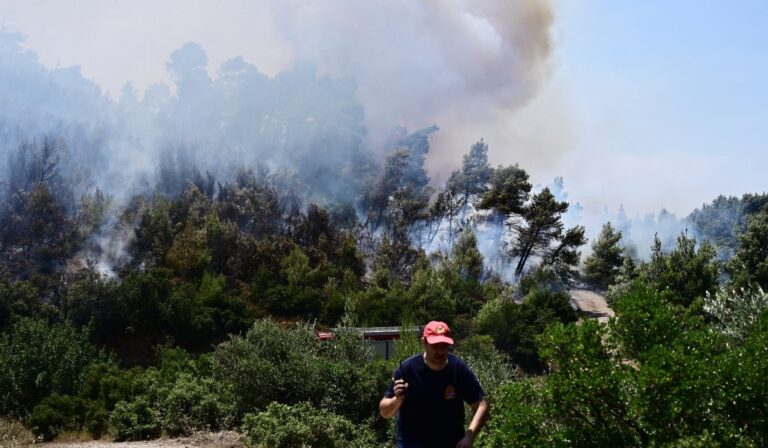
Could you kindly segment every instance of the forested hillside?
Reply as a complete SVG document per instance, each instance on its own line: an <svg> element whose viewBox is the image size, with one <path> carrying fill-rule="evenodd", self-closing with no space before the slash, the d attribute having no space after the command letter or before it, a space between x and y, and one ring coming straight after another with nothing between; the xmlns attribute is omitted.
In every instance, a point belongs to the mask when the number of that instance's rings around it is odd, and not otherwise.
<svg viewBox="0 0 768 448"><path fill-rule="evenodd" d="M417 339L406 336L398 342L396 359L382 361L351 327L417 325L433 319L446 321L456 330L457 351L477 373L491 403L492 417L476 446L763 446L768 444L768 311L768 209L764 195L745 195L741 200L720 198L687 218L696 227L665 245L657 234L645 260L622 239L621 225L606 223L585 260L585 227L565 224L571 206L555 188L537 187L521 165L490 166L486 141L470 144L461 164L441 186L430 181L424 166L437 125L413 132L396 127L380 158L363 146L362 108L354 101L354 83L320 76L304 65L271 79L237 58L223 64L220 79L207 78L205 51L192 43L174 52L168 65L177 82L174 95L158 86L139 102L129 87L117 104L103 97L78 74L45 70L20 47L20 37L0 33L0 75L28 88L25 94L3 88L0 97L16 105L2 110L0 125L4 162L0 192L0 414L5 428L18 421L44 441L65 434L130 441L224 429L238 429L254 447L339 446L375 447L393 443L393 425L378 416L378 403L398 361L420 350ZM602 325L574 311L566 290L577 281L607 293L617 317ZM55 93L23 109L20 102L45 86ZM315 332L337 327L335 339L319 341ZM61 106L77 96L77 117Z"/></svg>

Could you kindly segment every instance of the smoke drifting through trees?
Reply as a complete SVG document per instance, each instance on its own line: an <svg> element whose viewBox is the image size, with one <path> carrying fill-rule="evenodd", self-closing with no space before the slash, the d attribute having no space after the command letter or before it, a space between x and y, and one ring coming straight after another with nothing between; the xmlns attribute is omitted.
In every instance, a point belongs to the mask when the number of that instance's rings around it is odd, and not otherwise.
<svg viewBox="0 0 768 448"><path fill-rule="evenodd" d="M282 187L295 192L305 206L313 202L329 210L336 220L351 222L356 206L372 232L389 231L389 243L449 251L459 233L469 227L479 234L478 244L491 267L503 272L511 249L502 215L485 217L474 208L487 187L494 185L488 160L488 144L481 141L469 149L462 166L443 186L431 184L424 165L431 150L442 154L443 147L430 145L435 136L452 131L432 126L411 134L402 126L390 132L381 149L369 145L366 123L371 123L357 99L359 91L353 79L320 76L314 66L304 63L270 78L238 56L220 65L217 78L210 78L206 51L192 42L171 53L166 67L175 85L154 84L141 95L130 83L124 86L117 103L104 96L94 83L85 79L76 68L48 70L38 62L34 53L22 50L23 36L0 32L0 99L5 106L0 112L1 176L7 177L7 198L20 188L18 182L35 182L26 164L46 163L44 151L53 149L59 186L48 188L70 214L82 203L91 208L90 248L99 254L97 262L108 272L110 262L126 258L125 248L132 231L118 219L122 208L134 195L154 192L175 198L192 182L211 198L223 183L233 181L241 168L276 173ZM669 248L686 225L667 213L630 221L621 209L617 217L587 223L592 234L608 219L624 234L624 243L642 257L648 252L656 232L660 233L664 248ZM585 223L578 203L571 203L560 219L567 228ZM487 92L472 92L488 98L501 89L512 95L513 87L499 80L487 80ZM568 200L562 177L546 186L558 203ZM541 58L548 45L532 44L526 57ZM516 276L521 275L527 257L524 248L517 261ZM425 117L435 115L440 106L433 104ZM525 228L508 222L519 235ZM388 153L382 163L373 153ZM496 177L514 168L496 169ZM402 107L411 112L424 109ZM535 195L544 189L536 186Z"/></svg>

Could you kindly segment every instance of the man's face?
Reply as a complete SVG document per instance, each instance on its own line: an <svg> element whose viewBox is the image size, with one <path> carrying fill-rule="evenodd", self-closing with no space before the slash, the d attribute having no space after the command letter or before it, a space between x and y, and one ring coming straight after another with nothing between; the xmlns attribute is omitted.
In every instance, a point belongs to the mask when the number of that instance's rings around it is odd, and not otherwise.
<svg viewBox="0 0 768 448"><path fill-rule="evenodd" d="M423 344L425 348L426 356L429 362L436 365L442 365L446 363L448 355L452 347L449 343L442 343L430 344L423 340Z"/></svg>

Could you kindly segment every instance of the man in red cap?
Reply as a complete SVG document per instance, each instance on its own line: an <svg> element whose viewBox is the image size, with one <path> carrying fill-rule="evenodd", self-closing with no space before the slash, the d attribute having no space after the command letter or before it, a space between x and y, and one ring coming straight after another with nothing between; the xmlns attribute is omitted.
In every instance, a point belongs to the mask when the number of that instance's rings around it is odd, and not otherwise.
<svg viewBox="0 0 768 448"><path fill-rule="evenodd" d="M449 326L443 322L431 321L424 327L422 341L425 351L403 361L396 371L380 403L380 413L385 419L397 415L398 426L397 439L399 448L472 448L475 438L488 416L488 408L483 391L476 377L465 363L449 351L454 343ZM464 429L464 405L465 401L475 413L468 429Z"/></svg>

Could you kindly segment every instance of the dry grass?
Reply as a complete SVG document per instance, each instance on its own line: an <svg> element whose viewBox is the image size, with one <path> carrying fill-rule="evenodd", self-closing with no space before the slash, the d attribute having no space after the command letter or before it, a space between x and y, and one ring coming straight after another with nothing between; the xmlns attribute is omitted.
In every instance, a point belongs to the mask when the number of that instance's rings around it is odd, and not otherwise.
<svg viewBox="0 0 768 448"><path fill-rule="evenodd" d="M34 437L32 433L23 426L20 422L0 417L0 448L12 448L25 447L31 445L34 441Z"/></svg>

